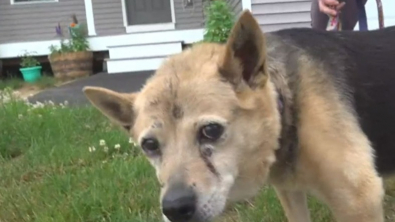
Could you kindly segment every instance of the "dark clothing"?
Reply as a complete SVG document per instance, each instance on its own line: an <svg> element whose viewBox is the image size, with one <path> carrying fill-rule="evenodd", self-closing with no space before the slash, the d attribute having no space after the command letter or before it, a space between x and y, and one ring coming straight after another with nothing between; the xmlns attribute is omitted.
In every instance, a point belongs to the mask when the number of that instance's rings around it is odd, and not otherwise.
<svg viewBox="0 0 395 222"><path fill-rule="evenodd" d="M358 9L356 1L362 1L360 0L344 0L346 3L344 7L341 10L340 18L342 22L342 30L354 30L355 25L358 21ZM325 30L326 30L327 24L329 20L329 16L325 14L320 11L319 8L318 0L312 0L311 13L311 18L312 28L316 29ZM366 4L367 0L362 0L364 5Z"/></svg>

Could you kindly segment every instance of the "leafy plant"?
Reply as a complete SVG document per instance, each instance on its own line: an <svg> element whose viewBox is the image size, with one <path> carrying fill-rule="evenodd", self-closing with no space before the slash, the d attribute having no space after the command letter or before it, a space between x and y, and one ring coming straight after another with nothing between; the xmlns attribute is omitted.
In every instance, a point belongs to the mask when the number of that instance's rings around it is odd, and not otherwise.
<svg viewBox="0 0 395 222"><path fill-rule="evenodd" d="M227 40L235 20L235 16L232 11L228 4L225 0L215 0L209 2L205 9L206 19L205 28L205 32L203 41L208 42L225 43Z"/></svg>
<svg viewBox="0 0 395 222"><path fill-rule="evenodd" d="M66 38L64 34L65 30L63 29L59 23L58 24L55 29L56 30L56 34L60 37L60 47L53 45L50 46L49 49L51 53L49 54L56 54L72 52L88 51L90 49L89 47L89 43L86 37L87 37L87 30L85 25L83 24L79 24L77 19L75 15L73 15L72 18L73 21L67 28L69 36Z"/></svg>
<svg viewBox="0 0 395 222"><path fill-rule="evenodd" d="M26 51L21 57L21 61L20 66L24 68L30 67L34 67L40 65L40 63L37 59L32 56L32 54Z"/></svg>
<svg viewBox="0 0 395 222"><path fill-rule="evenodd" d="M72 26L69 27L71 38L70 45L73 51L85 51L89 50L89 43L86 37L87 36L86 29L85 25L81 24L75 24L74 27L72 22Z"/></svg>

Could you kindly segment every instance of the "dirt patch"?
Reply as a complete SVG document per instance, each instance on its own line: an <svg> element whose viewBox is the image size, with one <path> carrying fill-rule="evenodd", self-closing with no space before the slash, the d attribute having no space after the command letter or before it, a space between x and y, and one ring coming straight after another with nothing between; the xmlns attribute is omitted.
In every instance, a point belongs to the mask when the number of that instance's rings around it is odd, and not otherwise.
<svg viewBox="0 0 395 222"><path fill-rule="evenodd" d="M47 89L52 88L58 87L75 81L78 79L73 79L71 80L62 81L60 80L54 80L54 82L46 85L40 84L36 84L22 83L24 84L20 87L16 89L14 89L14 92L20 97L24 99L33 96L38 93Z"/></svg>
<svg viewBox="0 0 395 222"><path fill-rule="evenodd" d="M35 85L31 85L25 84L25 85L18 89L14 90L19 97L24 98L24 99L34 95L38 93L43 90L39 87Z"/></svg>

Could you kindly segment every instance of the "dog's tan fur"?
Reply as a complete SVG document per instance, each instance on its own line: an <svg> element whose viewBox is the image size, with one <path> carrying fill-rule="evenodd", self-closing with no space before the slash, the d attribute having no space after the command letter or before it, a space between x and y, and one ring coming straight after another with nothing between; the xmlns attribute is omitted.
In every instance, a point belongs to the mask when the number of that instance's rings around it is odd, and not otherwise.
<svg viewBox="0 0 395 222"><path fill-rule="evenodd" d="M161 142L161 155L147 157L155 168L162 187L161 197L174 181L181 181L193 187L198 195L198 214L197 221L206 221L218 216L222 212L227 201L235 201L254 195L265 182L273 184L290 222L309 222L310 218L305 195L310 191L328 204L339 222L383 222L382 200L383 196L383 184L374 167L373 151L368 139L358 126L357 121L332 85L318 85L316 81L326 81L320 72L326 72L319 63L312 62L308 56L299 57L300 90L292 102L298 106L299 118L297 122L299 143L295 163L289 166L275 157L279 147L278 139L282 130L277 103L279 90L284 94L286 101L292 96L287 87L289 80L272 74L283 71L282 66L266 56L265 36L250 13L246 11L241 16L234 28L226 45L202 43L169 58L161 66L140 92L131 94L123 94L97 87L85 87L84 91L88 99L108 117L129 130L131 136L139 143L147 134L154 135ZM209 122L219 122L225 126L224 134L218 143L209 145L200 145L196 143L196 133L201 125ZM212 164L219 176L215 175L206 164L205 157ZM255 55L256 60L248 58ZM207 152L211 154L202 158Z"/></svg>

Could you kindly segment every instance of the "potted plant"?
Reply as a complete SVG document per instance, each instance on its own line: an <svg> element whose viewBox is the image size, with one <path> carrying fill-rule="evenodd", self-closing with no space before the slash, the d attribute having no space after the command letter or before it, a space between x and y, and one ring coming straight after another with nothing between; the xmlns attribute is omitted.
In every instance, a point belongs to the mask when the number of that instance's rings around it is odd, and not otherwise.
<svg viewBox="0 0 395 222"><path fill-rule="evenodd" d="M41 78L41 73L42 67L40 64L40 62L29 53L25 51L24 55L21 56L21 61L20 66L23 68L20 68L24 81L29 82L35 82Z"/></svg>
<svg viewBox="0 0 395 222"><path fill-rule="evenodd" d="M60 38L60 47L53 45L50 46L50 54L48 57L52 70L54 74L55 78L62 79L76 78L79 77L88 76L92 74L93 58L93 53L90 51L89 44L86 33L86 29L84 25L78 23L78 20L74 14L72 17L73 22L68 26L68 33L69 35L67 39L64 37L62 28L59 23L56 28L56 32Z"/></svg>

